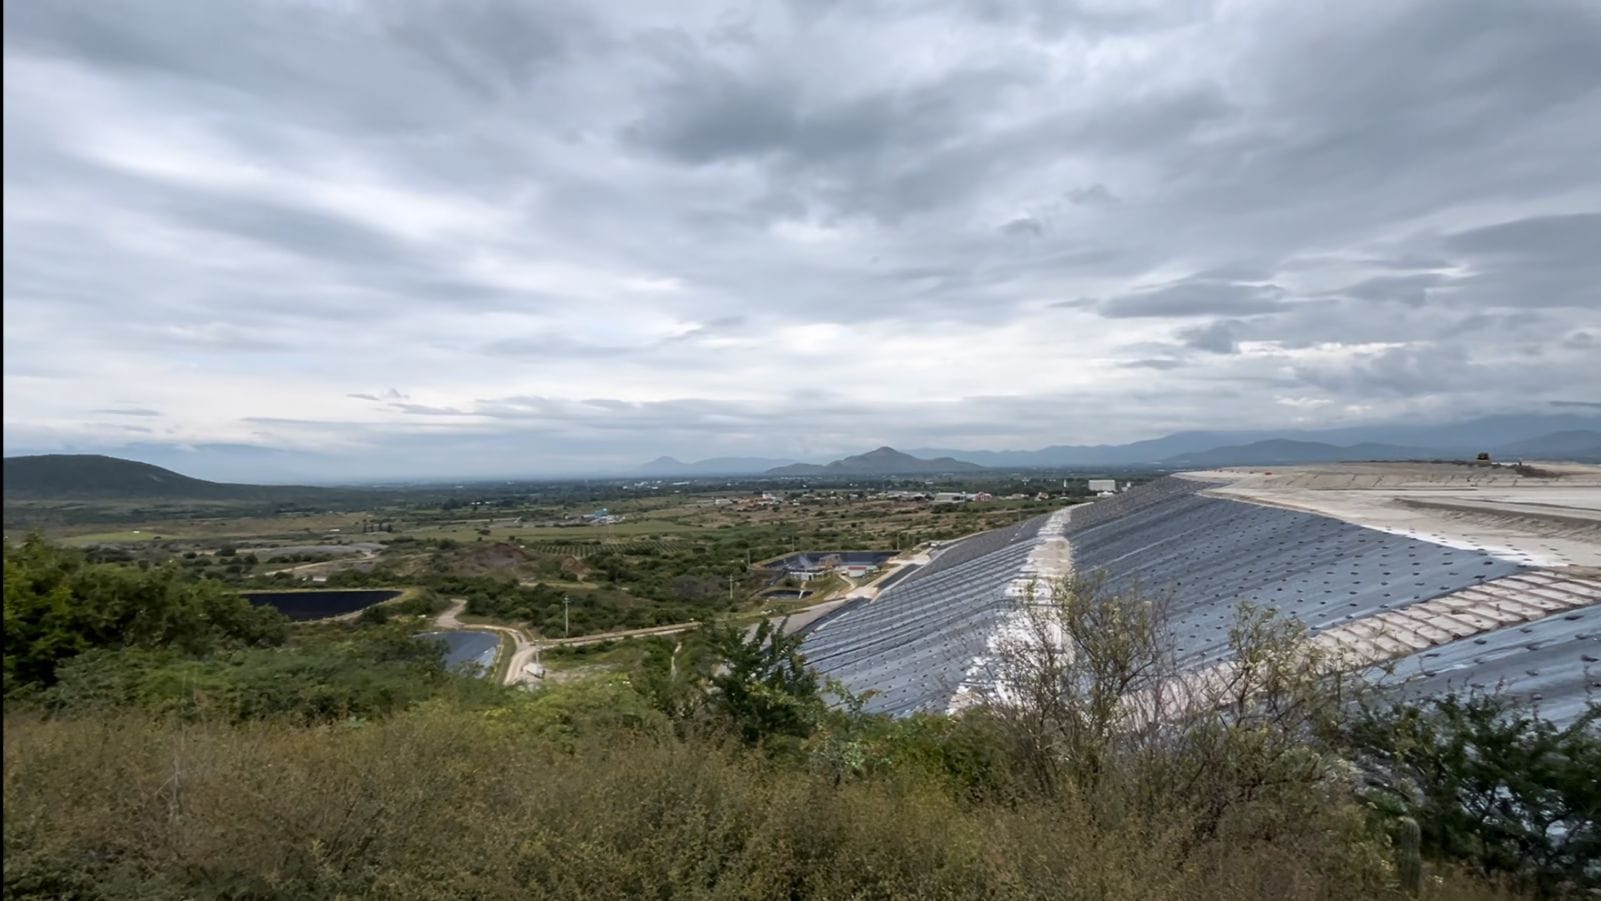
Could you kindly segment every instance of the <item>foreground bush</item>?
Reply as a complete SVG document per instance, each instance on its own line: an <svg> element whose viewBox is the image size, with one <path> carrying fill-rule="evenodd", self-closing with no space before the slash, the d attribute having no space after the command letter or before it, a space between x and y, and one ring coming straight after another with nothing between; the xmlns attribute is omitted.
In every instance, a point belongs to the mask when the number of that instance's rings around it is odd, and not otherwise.
<svg viewBox="0 0 1601 901"><path fill-rule="evenodd" d="M451 685L468 681L448 675L438 646L412 638L408 627L400 625L359 632L360 640L303 642L289 648L239 649L197 658L166 650L91 650L59 665L57 683L34 697L48 710L74 715L115 712L130 708L185 717L226 721L281 719L302 725L388 715L431 697Z"/></svg>
<svg viewBox="0 0 1601 901"><path fill-rule="evenodd" d="M1563 729L1498 695L1471 694L1430 699L1424 702L1384 704L1364 711L1347 725L1348 743L1370 773L1366 794L1376 809L1395 817L1409 816L1419 824L1420 844L1426 853L1466 861L1483 870L1511 874L1549 894L1601 889L1601 706L1594 705Z"/></svg>
<svg viewBox="0 0 1601 901"><path fill-rule="evenodd" d="M9 897L746 898L1374 898L1394 895L1384 839L1367 832L1361 810L1336 798L1264 833L1249 816L1200 845L1159 818L1098 823L1074 797L976 801L943 776L940 727L898 726L876 739L904 763L875 775L846 780L747 750L736 740L678 736L616 681L578 686L477 711L437 701L380 722L307 728L281 722L191 723L127 713L100 719L50 720L13 712L4 732L5 894ZM1432 897L1477 897L1478 886L1457 879L1427 887ZM607 715L619 703L633 703L632 714Z"/></svg>

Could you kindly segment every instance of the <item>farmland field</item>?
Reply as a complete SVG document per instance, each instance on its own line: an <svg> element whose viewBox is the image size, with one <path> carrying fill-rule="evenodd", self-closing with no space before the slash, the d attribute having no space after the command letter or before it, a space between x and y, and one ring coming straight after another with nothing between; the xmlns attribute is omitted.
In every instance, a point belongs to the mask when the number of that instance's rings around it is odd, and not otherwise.
<svg viewBox="0 0 1601 901"><path fill-rule="evenodd" d="M7 538L14 541L30 531L84 550L94 559L172 566L252 592L315 588L337 591L414 586L469 600L466 614L480 621L517 624L535 633L570 635L648 627L821 601L853 584L843 578L809 586L804 602L797 597L799 586L752 564L784 555L845 549L897 554L926 544L1012 523L1088 494L1082 484L1046 495L1025 479L1003 484L988 476L974 484L996 497L982 502L936 505L883 485L595 483L536 483L356 492L334 509L261 510L260 505L219 503L151 504L34 501L7 506ZM296 618L349 614L366 604L287 599L284 609Z"/></svg>

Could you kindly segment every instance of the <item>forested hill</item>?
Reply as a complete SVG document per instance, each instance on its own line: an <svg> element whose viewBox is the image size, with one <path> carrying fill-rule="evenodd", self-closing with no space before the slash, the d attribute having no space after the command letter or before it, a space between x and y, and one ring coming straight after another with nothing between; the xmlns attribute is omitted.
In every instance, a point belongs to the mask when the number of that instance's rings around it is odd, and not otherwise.
<svg viewBox="0 0 1601 901"><path fill-rule="evenodd" d="M4 457L3 466L4 496L9 499L181 499L204 500L267 500L290 494L301 495L318 490L300 487L219 483L189 477L154 465L102 455L52 455Z"/></svg>

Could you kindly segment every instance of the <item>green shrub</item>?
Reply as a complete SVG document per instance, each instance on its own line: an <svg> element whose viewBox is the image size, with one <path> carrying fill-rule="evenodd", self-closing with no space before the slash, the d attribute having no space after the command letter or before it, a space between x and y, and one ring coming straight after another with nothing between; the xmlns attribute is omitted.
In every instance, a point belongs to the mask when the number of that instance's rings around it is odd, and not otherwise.
<svg viewBox="0 0 1601 901"><path fill-rule="evenodd" d="M5 722L5 893L7 897L557 898L1016 898L1361 899L1384 896L1382 848L1354 829L1350 807L1320 812L1278 835L1229 834L1187 851L1159 821L1095 825L1071 798L976 805L911 772L842 783L727 743L587 719L618 703L626 687L612 682L517 699L487 713L433 704L359 727L303 728L277 723L158 722L139 716L47 721L13 714ZM531 728L545 718L575 727Z"/></svg>
<svg viewBox="0 0 1601 901"><path fill-rule="evenodd" d="M176 564L148 569L86 562L82 555L31 537L18 547L7 546L4 561L4 686L6 695L54 684L61 663L85 651L98 648L169 649L194 656L229 647L271 646L282 643L287 635L287 620L273 609L252 604L214 582L193 580Z"/></svg>
<svg viewBox="0 0 1601 901"><path fill-rule="evenodd" d="M371 625L382 625L389 622L393 608L390 604L375 604L361 610L357 618L360 623Z"/></svg>
<svg viewBox="0 0 1601 901"><path fill-rule="evenodd" d="M448 603L434 591L426 589L419 589L393 606L396 612L407 615L424 616L434 615L444 610Z"/></svg>
<svg viewBox="0 0 1601 901"><path fill-rule="evenodd" d="M1601 888L1601 707L1594 704L1572 724L1561 729L1507 697L1476 692L1465 695L1448 695L1419 703L1401 702L1370 708L1348 725L1348 739L1373 778L1367 794L1374 807L1391 817L1411 817L1419 823L1423 852L1488 870L1516 875L1547 892L1574 886Z"/></svg>
<svg viewBox="0 0 1601 901"><path fill-rule="evenodd" d="M191 720L208 718L228 722L269 719L308 724L388 715L435 695L452 677L446 674L438 647L411 638L408 631L385 629L358 640L328 641L282 649L237 649L199 658L161 649L94 649L61 665L58 682L38 696L46 708L64 716L104 715L121 708L136 708Z"/></svg>

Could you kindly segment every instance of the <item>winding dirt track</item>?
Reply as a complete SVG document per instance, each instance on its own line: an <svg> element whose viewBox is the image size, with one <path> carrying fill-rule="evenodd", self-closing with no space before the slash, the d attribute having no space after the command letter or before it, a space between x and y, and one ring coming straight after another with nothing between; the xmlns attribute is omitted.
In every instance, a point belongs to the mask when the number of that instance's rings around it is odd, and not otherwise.
<svg viewBox="0 0 1601 901"><path fill-rule="evenodd" d="M702 623L694 622L622 630L557 639L531 639L523 630L507 626L462 622L459 618L466 606L466 598L452 598L449 607L436 618L435 627L444 630L488 630L510 635L515 645L505 673L504 683L510 685L523 683L539 677L526 671L542 648L589 645L617 639L682 633L699 627ZM865 598L870 600L878 594L876 584L895 572L890 569L866 585L844 590L841 594L788 614L771 616L767 619L787 620L789 629L799 628L854 599Z"/></svg>
<svg viewBox="0 0 1601 901"><path fill-rule="evenodd" d="M505 676L505 684L519 684L527 678L524 670L537 651L537 646L519 630L511 627L485 624L468 624L460 622L459 615L465 610L466 598L453 598L450 606L436 618L436 628L448 630L475 630L492 631L512 636L514 647Z"/></svg>
<svg viewBox="0 0 1601 901"><path fill-rule="evenodd" d="M533 662L540 648L588 645L610 640L644 636L674 634L697 628L699 623L685 623L600 633L561 639L548 639L532 640L521 629L497 625L460 622L459 615L465 610L466 598L452 598L450 607L436 618L436 628L448 630L485 630L510 635L515 645L505 675L505 684L519 684L534 677L524 671Z"/></svg>

